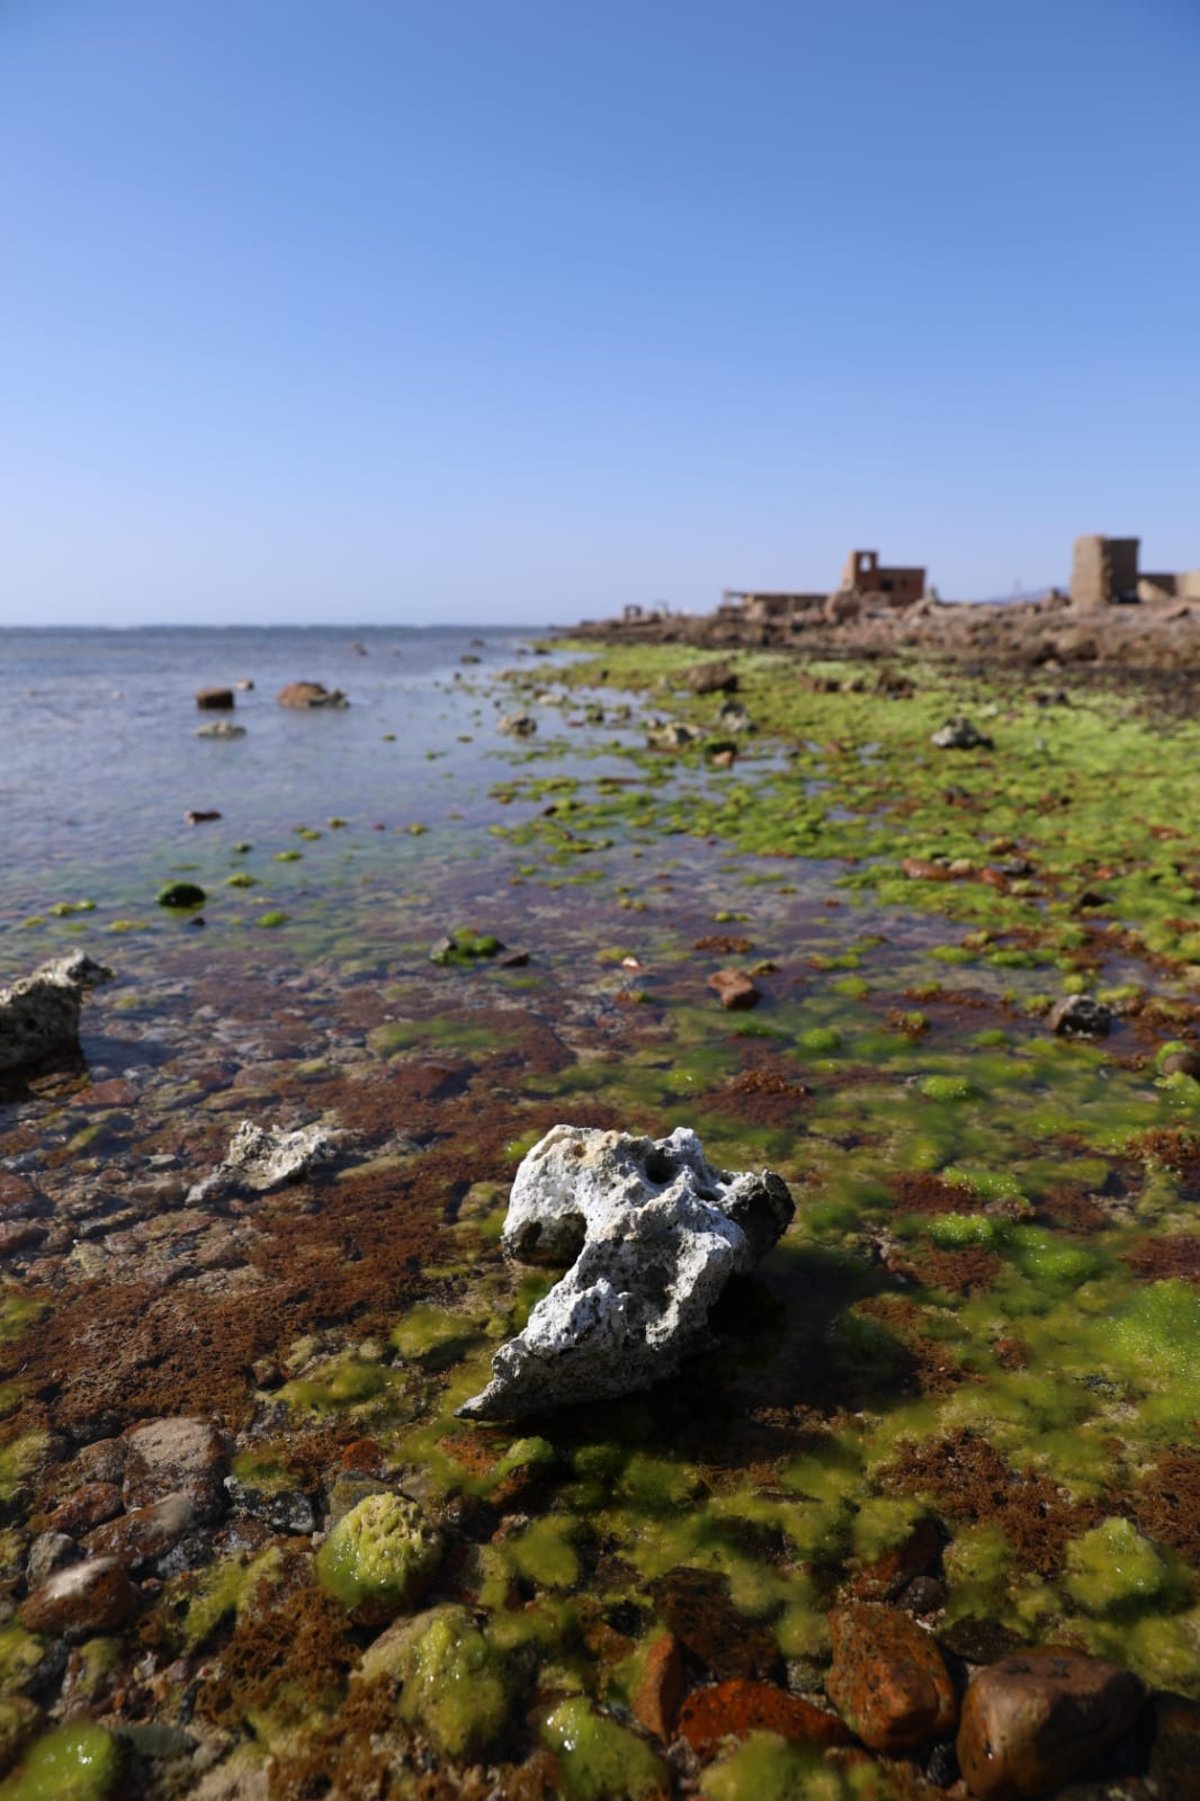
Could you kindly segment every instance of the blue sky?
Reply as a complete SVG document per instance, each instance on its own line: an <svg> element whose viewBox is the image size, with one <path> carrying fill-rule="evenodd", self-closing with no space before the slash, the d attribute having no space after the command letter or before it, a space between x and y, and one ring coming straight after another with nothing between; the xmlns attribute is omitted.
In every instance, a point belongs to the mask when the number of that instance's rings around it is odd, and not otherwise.
<svg viewBox="0 0 1200 1801"><path fill-rule="evenodd" d="M1141 534L1147 567L1200 566L1200 137L1200 3L1190 0L581 0L0 0L0 623L572 621L640 600L706 610L725 586L832 587L850 546L878 547L890 562L924 562L944 596L978 597L1065 578L1076 533Z"/></svg>

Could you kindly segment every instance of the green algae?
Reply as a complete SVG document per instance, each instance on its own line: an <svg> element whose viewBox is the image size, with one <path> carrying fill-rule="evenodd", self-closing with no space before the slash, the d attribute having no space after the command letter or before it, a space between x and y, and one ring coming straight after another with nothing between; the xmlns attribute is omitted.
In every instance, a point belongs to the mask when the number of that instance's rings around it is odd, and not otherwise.
<svg viewBox="0 0 1200 1801"><path fill-rule="evenodd" d="M1063 1587L1088 1613L1110 1616L1144 1612L1148 1606L1161 1600L1172 1585L1171 1572L1162 1554L1124 1518L1110 1518L1067 1546L1067 1573Z"/></svg>
<svg viewBox="0 0 1200 1801"><path fill-rule="evenodd" d="M882 1771L864 1763L841 1770L825 1762L818 1751L791 1744L776 1733L754 1732L703 1771L699 1793L709 1801L813 1801L884 1801L893 1791Z"/></svg>
<svg viewBox="0 0 1200 1801"><path fill-rule="evenodd" d="M514 1572L536 1583L543 1588L569 1590L575 1586L580 1577L580 1563L574 1542L580 1531L580 1522L571 1515L548 1515L533 1521L522 1531L505 1540L503 1549L506 1560Z"/></svg>
<svg viewBox="0 0 1200 1801"><path fill-rule="evenodd" d="M281 1565L280 1550L275 1546L270 1546L246 1563L233 1559L220 1561L201 1573L189 1598L181 1632L182 1646L189 1653L196 1651L229 1617L240 1619L249 1605L256 1599L264 1583L269 1584L278 1579Z"/></svg>
<svg viewBox="0 0 1200 1801"><path fill-rule="evenodd" d="M348 1609L366 1608L392 1614L411 1603L435 1572L442 1555L442 1543L418 1503L393 1492L368 1495L336 1523L317 1555L317 1574L322 1584Z"/></svg>
<svg viewBox="0 0 1200 1801"><path fill-rule="evenodd" d="M669 1786L665 1764L639 1736L594 1710L582 1696L562 1701L542 1722L541 1737L555 1754L561 1777L561 1791L568 1801L633 1801L665 1793Z"/></svg>
<svg viewBox="0 0 1200 1801"><path fill-rule="evenodd" d="M0 1626L0 1693L9 1694L20 1693L32 1686L44 1661L46 1647L41 1639L26 1631L16 1621Z"/></svg>
<svg viewBox="0 0 1200 1801"><path fill-rule="evenodd" d="M81 1718L52 1729L30 1747L17 1769L0 1784L0 1801L104 1801L113 1794L120 1774L120 1753L116 1739L100 1725Z"/></svg>
<svg viewBox="0 0 1200 1801"><path fill-rule="evenodd" d="M392 1629L367 1650L361 1672L368 1679L382 1672L395 1676L403 1684L398 1710L400 1717L421 1729L445 1756L458 1760L480 1758L492 1748L506 1727L514 1688L509 1664L486 1633L479 1630L465 1607L446 1604Z"/></svg>

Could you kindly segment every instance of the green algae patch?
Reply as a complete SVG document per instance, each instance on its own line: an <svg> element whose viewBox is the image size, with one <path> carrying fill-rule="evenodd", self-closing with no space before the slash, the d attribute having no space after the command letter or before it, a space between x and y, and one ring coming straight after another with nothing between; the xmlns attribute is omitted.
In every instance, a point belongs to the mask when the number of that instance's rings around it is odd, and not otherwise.
<svg viewBox="0 0 1200 1801"><path fill-rule="evenodd" d="M704 1771L699 1792L708 1801L816 1801L883 1801L894 1792L881 1770L864 1763L842 1771L827 1764L819 1752L794 1745L776 1733L755 1732Z"/></svg>
<svg viewBox="0 0 1200 1801"><path fill-rule="evenodd" d="M401 1718L422 1730L446 1757L458 1760L480 1758L495 1744L507 1722L513 1692L507 1661L484 1632L478 1629L466 1607L448 1604L390 1628L365 1652L360 1675L367 1680L386 1673L403 1683L398 1710Z"/></svg>
<svg viewBox="0 0 1200 1801"><path fill-rule="evenodd" d="M203 905L207 899L206 891L197 884L186 882L172 882L159 889L156 897L158 905L169 909L180 910L192 909Z"/></svg>
<svg viewBox="0 0 1200 1801"><path fill-rule="evenodd" d="M435 1573L442 1556L442 1541L417 1502L393 1492L366 1496L334 1526L317 1555L317 1575L322 1584L344 1607L378 1619L398 1612L416 1598Z"/></svg>
<svg viewBox="0 0 1200 1801"><path fill-rule="evenodd" d="M574 1541L580 1531L580 1522L571 1515L548 1515L534 1521L523 1531L505 1541L503 1551L514 1572L544 1588L565 1590L573 1587L579 1580L580 1564Z"/></svg>
<svg viewBox="0 0 1200 1801"><path fill-rule="evenodd" d="M272 1545L245 1565L233 1560L217 1563L201 1574L188 1605L182 1628L183 1646L189 1652L196 1650L225 1619L232 1617L239 1619L258 1593L261 1584L276 1581L281 1567L281 1554L278 1547Z"/></svg>
<svg viewBox="0 0 1200 1801"><path fill-rule="evenodd" d="M927 1098L940 1103L966 1101L975 1097L977 1091L969 1080L963 1077L936 1073L924 1077L919 1084L920 1092Z"/></svg>
<svg viewBox="0 0 1200 1801"><path fill-rule="evenodd" d="M639 1736L593 1710L584 1698L575 1697L562 1702L545 1718L540 1732L544 1742L554 1752L560 1769L561 1791L568 1801L635 1801L668 1793L670 1784L665 1764Z"/></svg>
<svg viewBox="0 0 1200 1801"><path fill-rule="evenodd" d="M30 1633L14 1621L0 1628L0 1693L13 1694L21 1692L32 1684L44 1661L45 1647L41 1639Z"/></svg>
<svg viewBox="0 0 1200 1801"><path fill-rule="evenodd" d="M406 1360L419 1363L430 1371L443 1370L460 1361L478 1346L480 1337L477 1325L461 1315L424 1303L413 1305L393 1329L389 1337L392 1347Z"/></svg>
<svg viewBox="0 0 1200 1801"><path fill-rule="evenodd" d="M1118 1615L1141 1612L1162 1598L1171 1583L1171 1573L1161 1553L1125 1519L1116 1517L1108 1519L1067 1546L1067 1574L1063 1584L1071 1596L1092 1615Z"/></svg>
<svg viewBox="0 0 1200 1801"><path fill-rule="evenodd" d="M271 910L259 916L255 922L260 928L271 929L277 928L287 923L289 917L286 912L279 910Z"/></svg>
<svg viewBox="0 0 1200 1801"><path fill-rule="evenodd" d="M34 1743L16 1770L0 1784L0 1801L104 1801L114 1793L120 1770L120 1753L116 1740L104 1728L88 1720L74 1720L52 1730Z"/></svg>
<svg viewBox="0 0 1200 1801"><path fill-rule="evenodd" d="M505 946L492 934L481 934L469 929L459 928L435 945L430 953L430 961L440 966L469 966L478 961L494 958Z"/></svg>

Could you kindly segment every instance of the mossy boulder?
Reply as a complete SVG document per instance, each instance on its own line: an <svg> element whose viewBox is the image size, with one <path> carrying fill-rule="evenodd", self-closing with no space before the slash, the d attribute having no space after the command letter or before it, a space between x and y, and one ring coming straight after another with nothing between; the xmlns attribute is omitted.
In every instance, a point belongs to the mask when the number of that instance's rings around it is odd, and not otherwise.
<svg viewBox="0 0 1200 1801"><path fill-rule="evenodd" d="M157 893L157 902L160 906L171 909L183 910L195 908L203 905L207 898L206 891L197 884L183 881L165 884Z"/></svg>
<svg viewBox="0 0 1200 1801"><path fill-rule="evenodd" d="M507 1721L512 1698L512 1682L507 1663L492 1641L478 1628L466 1607L449 1605L429 1609L413 1619L395 1623L365 1653L359 1674L367 1680L386 1674L404 1683L398 1710L403 1719L423 1731L447 1758L473 1760L485 1754L497 1741Z"/></svg>
<svg viewBox="0 0 1200 1801"><path fill-rule="evenodd" d="M335 1524L317 1557L317 1572L323 1586L365 1623L388 1619L417 1600L438 1567L442 1554L442 1540L418 1503L394 1491L368 1495Z"/></svg>
<svg viewBox="0 0 1200 1801"><path fill-rule="evenodd" d="M104 1728L91 1721L81 1719L69 1722L38 1738L15 1770L0 1785L0 1801L104 1801L117 1792L120 1758L117 1742Z"/></svg>
<svg viewBox="0 0 1200 1801"><path fill-rule="evenodd" d="M430 961L441 966L468 966L478 961L494 958L505 946L492 934L480 934L470 930L459 929L438 941L430 951Z"/></svg>

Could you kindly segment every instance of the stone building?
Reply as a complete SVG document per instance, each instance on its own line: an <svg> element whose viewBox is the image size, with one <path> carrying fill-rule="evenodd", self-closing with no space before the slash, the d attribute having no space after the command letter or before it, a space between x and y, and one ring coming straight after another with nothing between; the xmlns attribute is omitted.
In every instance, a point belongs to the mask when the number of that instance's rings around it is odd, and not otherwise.
<svg viewBox="0 0 1200 1801"><path fill-rule="evenodd" d="M1161 602L1178 599L1200 600L1200 570L1177 572L1139 572L1140 540L1136 538L1112 538L1097 534L1090 534L1075 539L1070 590L1072 604L1079 610L1092 610L1111 605Z"/></svg>
<svg viewBox="0 0 1200 1801"><path fill-rule="evenodd" d="M864 596L881 596L891 605L906 605L921 599L925 594L926 570L920 567L880 566L878 551L855 550L850 553L842 578L841 591Z"/></svg>

